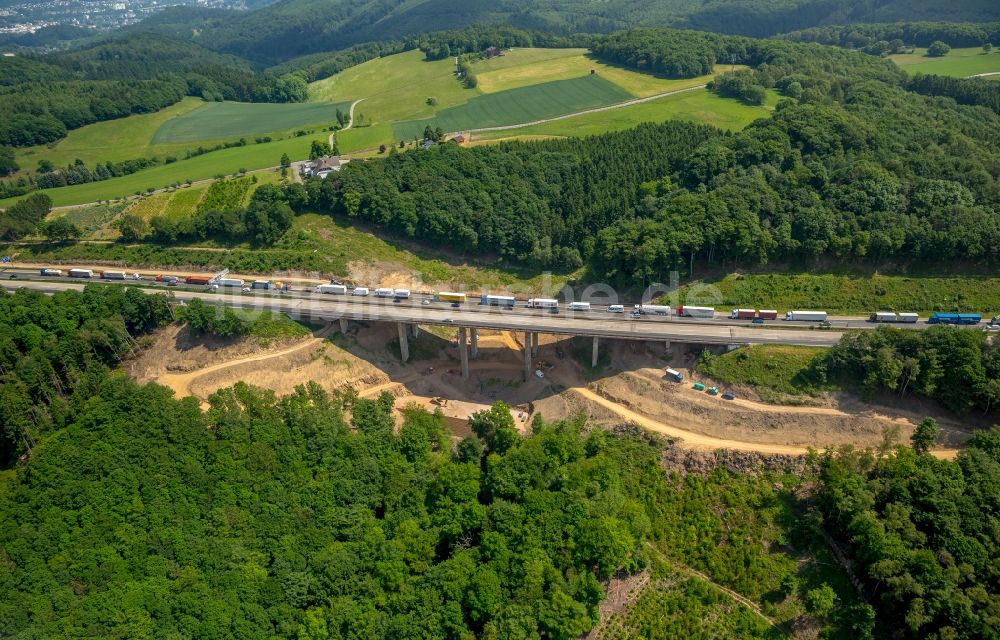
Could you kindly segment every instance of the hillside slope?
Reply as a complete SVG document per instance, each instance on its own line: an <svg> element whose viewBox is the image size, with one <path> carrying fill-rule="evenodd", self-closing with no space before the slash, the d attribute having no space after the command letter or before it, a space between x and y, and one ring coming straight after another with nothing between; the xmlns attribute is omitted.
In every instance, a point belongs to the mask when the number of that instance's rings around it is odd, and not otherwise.
<svg viewBox="0 0 1000 640"><path fill-rule="evenodd" d="M983 21L1000 18L1000 7L992 0L957 0L946 4L929 0L888 0L881 2L850 0L610 0L363 0L286 0L245 14L179 6L133 28L190 38L212 49L239 55L263 64L277 62L313 52L338 49L365 42L399 39L430 31L458 28L474 24L507 24L516 27L563 34L607 32L624 28L671 25L725 33L764 36L820 25L910 19Z"/></svg>

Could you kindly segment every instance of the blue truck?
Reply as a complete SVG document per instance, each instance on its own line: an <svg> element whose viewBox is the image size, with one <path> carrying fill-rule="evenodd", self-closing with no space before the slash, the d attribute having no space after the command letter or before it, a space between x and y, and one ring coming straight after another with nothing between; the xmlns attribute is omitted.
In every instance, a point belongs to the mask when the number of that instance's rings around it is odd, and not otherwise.
<svg viewBox="0 0 1000 640"><path fill-rule="evenodd" d="M930 324L972 325L976 325L980 323L982 319L981 314L951 313L933 313L927 321Z"/></svg>

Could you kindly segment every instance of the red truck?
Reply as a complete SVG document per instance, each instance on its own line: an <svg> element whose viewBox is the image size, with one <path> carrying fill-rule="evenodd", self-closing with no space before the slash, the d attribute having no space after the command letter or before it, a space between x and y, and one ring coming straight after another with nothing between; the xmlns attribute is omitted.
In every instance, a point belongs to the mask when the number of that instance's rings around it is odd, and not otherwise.
<svg viewBox="0 0 1000 640"><path fill-rule="evenodd" d="M184 281L188 284L208 285L211 278L208 276L187 276Z"/></svg>

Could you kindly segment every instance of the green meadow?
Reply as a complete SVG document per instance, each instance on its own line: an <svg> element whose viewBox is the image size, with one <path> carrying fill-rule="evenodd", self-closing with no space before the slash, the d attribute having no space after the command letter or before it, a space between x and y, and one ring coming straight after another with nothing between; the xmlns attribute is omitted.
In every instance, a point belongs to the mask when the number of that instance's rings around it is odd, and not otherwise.
<svg viewBox="0 0 1000 640"><path fill-rule="evenodd" d="M1000 50L995 49L989 53L984 53L980 47L952 49L947 55L940 57L928 57L925 49L917 49L911 54L902 54L889 56L895 63L910 73L920 73L959 77L967 77L987 73L1000 73Z"/></svg>
<svg viewBox="0 0 1000 640"><path fill-rule="evenodd" d="M337 109L347 113L350 107L350 103L308 103L286 104L218 102L211 102L173 118L163 123L153 136L153 144L193 142L209 139L229 139L259 135L313 125L327 125L334 123Z"/></svg>

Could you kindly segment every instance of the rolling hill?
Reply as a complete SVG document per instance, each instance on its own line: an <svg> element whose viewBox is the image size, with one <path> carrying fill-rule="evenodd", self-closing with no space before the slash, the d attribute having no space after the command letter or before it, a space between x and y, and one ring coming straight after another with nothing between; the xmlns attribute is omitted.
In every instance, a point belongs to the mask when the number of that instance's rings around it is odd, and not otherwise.
<svg viewBox="0 0 1000 640"><path fill-rule="evenodd" d="M428 32L479 24L500 24L557 34L598 33L641 26L673 26L762 37L820 25L901 20L951 20L986 21L1000 18L1000 8L994 0L957 0L947 3L930 0L887 0L880 2L859 2L855 0L408 0L285 0L247 13L178 7L160 14L130 29L153 31L176 37L185 37L217 51L235 54L262 64L274 64L303 54L340 49L364 42L397 40Z"/></svg>

